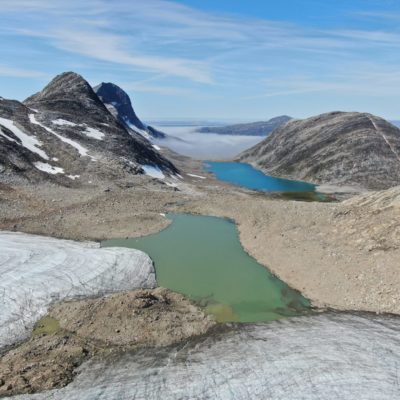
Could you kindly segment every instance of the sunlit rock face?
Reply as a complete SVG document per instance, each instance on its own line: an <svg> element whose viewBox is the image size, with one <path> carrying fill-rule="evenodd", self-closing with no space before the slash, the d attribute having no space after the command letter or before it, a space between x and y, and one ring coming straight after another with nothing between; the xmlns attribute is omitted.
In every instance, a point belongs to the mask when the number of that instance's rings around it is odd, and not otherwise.
<svg viewBox="0 0 400 400"><path fill-rule="evenodd" d="M85 79L74 72L66 72L57 76L41 91L22 102L3 99L0 103L0 182L15 184L16 180L35 182L49 181L67 186L95 180L104 180L126 179L143 172L142 165L150 165L167 173L174 174L178 172L175 166L154 148L150 142L139 133L124 126L112 115Z"/></svg>
<svg viewBox="0 0 400 400"><path fill-rule="evenodd" d="M400 397L398 364L400 351L400 319L368 315L330 314L301 317L265 324L236 326L229 330L163 349L148 349L124 355L118 359L107 362L91 361L81 366L80 373L72 384L62 389L34 395L19 396L20 399L67 399L71 400L114 399L168 399L275 399L283 400L316 399L374 399L395 399Z"/></svg>
<svg viewBox="0 0 400 400"><path fill-rule="evenodd" d="M349 185L377 190L386 189L400 184L400 130L396 127L383 119L367 113L343 112L331 112L302 120L293 120L277 129L263 141L238 156L240 161L249 163L258 167L270 175L321 184Z"/></svg>
<svg viewBox="0 0 400 400"><path fill-rule="evenodd" d="M20 233L0 232L0 239L0 349L4 346L14 343L28 336L36 320L45 314L48 306L51 302L81 296L97 295L110 292L143 288L156 287L155 273L152 261L146 254L138 250L117 248L99 248L99 244L91 242L82 243Z"/></svg>

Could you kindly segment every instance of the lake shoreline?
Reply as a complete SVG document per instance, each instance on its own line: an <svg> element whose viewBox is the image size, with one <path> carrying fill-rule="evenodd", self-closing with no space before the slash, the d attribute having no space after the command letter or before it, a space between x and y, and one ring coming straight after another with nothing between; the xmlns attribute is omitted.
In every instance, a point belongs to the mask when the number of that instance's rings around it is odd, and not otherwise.
<svg viewBox="0 0 400 400"><path fill-rule="evenodd" d="M305 295L315 307L400 314L400 283L396 273L400 251L393 243L386 251L374 247L381 240L368 229L362 234L366 237L360 244L358 232L369 223L369 215L351 204L352 199L341 203L324 203L277 200L260 193L223 183L204 170L201 162L163 150L183 172L184 180L177 182L179 190L144 176L135 176L132 187L118 186L118 182L109 182L110 191L105 192L99 187L72 189L44 185L40 187L25 187L12 190L6 187L1 189L6 212L0 222L0 228L4 230L14 230L77 240L100 240L128 237L138 237L158 232L170 224L160 213L190 213L228 218L236 222L241 243L245 251L287 284ZM379 263L383 263L386 273L377 283ZM197 175L207 178L201 179L186 174Z"/></svg>

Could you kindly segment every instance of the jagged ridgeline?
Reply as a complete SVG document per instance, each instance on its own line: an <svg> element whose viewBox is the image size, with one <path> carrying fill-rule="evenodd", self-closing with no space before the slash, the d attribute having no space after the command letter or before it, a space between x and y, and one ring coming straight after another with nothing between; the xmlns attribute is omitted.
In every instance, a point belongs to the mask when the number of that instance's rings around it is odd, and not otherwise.
<svg viewBox="0 0 400 400"><path fill-rule="evenodd" d="M371 189L386 189L400 184L400 129L383 119L367 113L357 113L333 112L302 120L293 120L274 131L270 136L252 148L239 155L238 161L251 163L271 175L312 182L319 184L351 185Z"/></svg>
<svg viewBox="0 0 400 400"><path fill-rule="evenodd" d="M125 178L135 174L143 173L143 166L150 166L158 169L167 174L174 174L178 172L175 166L155 149L150 142L138 130L130 129L111 113L86 80L76 73L68 72L57 76L40 92L35 94L22 102L0 98L0 175L3 181L19 179L27 179L35 181L49 179L64 185L82 179L100 180Z"/></svg>

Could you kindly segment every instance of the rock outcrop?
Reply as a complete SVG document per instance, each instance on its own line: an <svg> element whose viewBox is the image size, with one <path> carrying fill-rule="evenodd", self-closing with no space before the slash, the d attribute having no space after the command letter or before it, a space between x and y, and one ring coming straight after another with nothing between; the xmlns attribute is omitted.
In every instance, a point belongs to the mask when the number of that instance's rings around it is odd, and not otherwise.
<svg viewBox="0 0 400 400"><path fill-rule="evenodd" d="M356 244L371 252L382 251L391 251L400 249L400 185L387 190L374 192L353 197L343 202L340 210L336 215L338 231Z"/></svg>
<svg viewBox="0 0 400 400"><path fill-rule="evenodd" d="M228 135L260 136L267 136L273 131L279 127L285 124L292 119L291 117L284 115L282 116L275 117L267 121L262 121L258 122L237 124L225 126L209 127L203 127L198 129L197 132L204 133L214 133Z"/></svg>
<svg viewBox="0 0 400 400"><path fill-rule="evenodd" d="M110 113L88 83L79 74L68 72L57 76L40 92L30 97L23 103L17 101L0 99L0 180L6 183L14 182L18 179L26 179L30 181L50 180L65 185L75 184L82 180L89 181L124 178L131 175L145 172L144 166L148 166L169 174L175 174L177 170L174 165L158 152L149 141L137 132L129 131Z"/></svg>
<svg viewBox="0 0 400 400"><path fill-rule="evenodd" d="M370 189L385 189L400 184L400 129L381 118L365 113L357 113L333 112L302 120L294 120L279 128L263 141L252 148L239 155L238 160L250 163L271 175L313 182L319 184L350 185Z"/></svg>
<svg viewBox="0 0 400 400"><path fill-rule="evenodd" d="M107 296L59 303L52 306L48 314L36 323L33 333L30 339L9 351L0 358L0 396L10 396L16 394L37 392L66 386L77 374L77 366L95 356L113 358L117 357L123 352L129 352L140 347L159 347L172 345L205 333L216 324L203 311L181 295L162 288L124 292Z"/></svg>
<svg viewBox="0 0 400 400"><path fill-rule="evenodd" d="M125 126L130 131L137 132L150 139L151 137L160 139L167 137L164 133L159 131L152 127L144 124L137 116L133 108L130 98L126 92L118 86L112 83L104 83L104 82L94 87L94 90L113 116Z"/></svg>

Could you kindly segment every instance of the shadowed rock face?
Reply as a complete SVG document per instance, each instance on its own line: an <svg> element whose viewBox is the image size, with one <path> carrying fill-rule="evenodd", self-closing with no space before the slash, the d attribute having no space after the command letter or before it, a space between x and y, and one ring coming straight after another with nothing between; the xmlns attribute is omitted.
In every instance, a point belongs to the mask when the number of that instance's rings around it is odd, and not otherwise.
<svg viewBox="0 0 400 400"><path fill-rule="evenodd" d="M236 124L227 126L217 127L203 127L196 130L201 133L215 133L227 135L234 135L257 136L268 136L272 131L285 124L293 118L285 115L273 118L267 121L263 121L250 123Z"/></svg>
<svg viewBox="0 0 400 400"><path fill-rule="evenodd" d="M30 176L39 179L41 175L41 171L34 169L32 172L32 163L39 161L43 161L43 158L36 153L23 146L20 138L14 134L12 130L4 126L0 120L0 176L7 172L16 173L22 177L26 177ZM24 105L17 101L0 99L0 117L10 120L17 121L20 129L27 130L30 126L28 116L29 111Z"/></svg>
<svg viewBox="0 0 400 400"><path fill-rule="evenodd" d="M23 177L31 181L51 180L64 185L75 184L81 179L100 180L129 178L129 175L143 172L142 165L151 165L167 173L177 173L175 166L153 148L150 142L137 132L127 130L108 110L87 82L79 74L68 72L56 77L40 92L30 97L23 103L17 101L0 99L0 178L4 181L11 181Z"/></svg>
<svg viewBox="0 0 400 400"><path fill-rule="evenodd" d="M248 162L262 169L269 174L318 183L353 185L371 189L384 189L400 184L400 130L396 127L383 119L366 113L354 113L334 112L321 115L304 120L294 120L279 128L263 141L252 148L242 153L238 158L241 162Z"/></svg>
<svg viewBox="0 0 400 400"><path fill-rule="evenodd" d="M146 133L152 137L157 138L165 138L166 135L150 126L143 124L137 116L132 106L131 101L127 93L118 86L112 83L102 83L95 87L94 90L110 112L129 130L140 130L142 134Z"/></svg>

